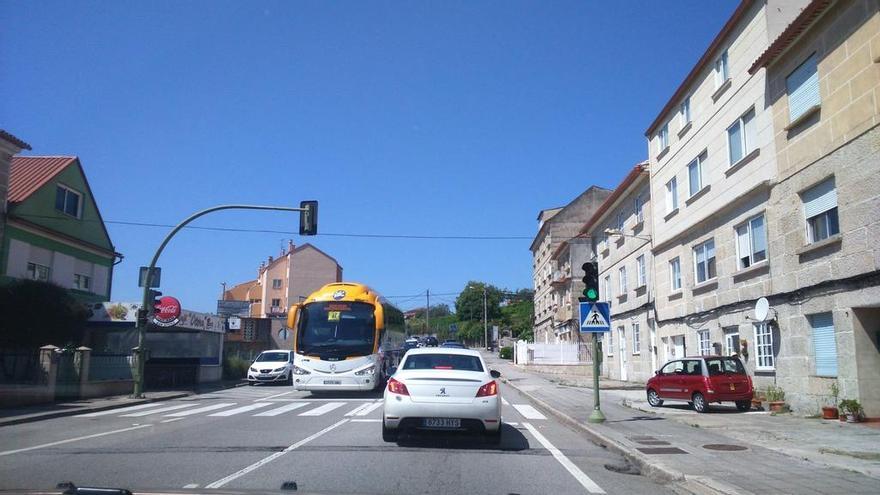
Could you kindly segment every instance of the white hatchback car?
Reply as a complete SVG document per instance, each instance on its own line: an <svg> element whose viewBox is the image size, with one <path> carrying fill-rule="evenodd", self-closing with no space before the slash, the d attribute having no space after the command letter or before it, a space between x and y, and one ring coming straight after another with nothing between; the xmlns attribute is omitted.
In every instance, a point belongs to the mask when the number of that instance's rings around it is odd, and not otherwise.
<svg viewBox="0 0 880 495"><path fill-rule="evenodd" d="M278 349L264 351L257 357L248 370L247 376L248 384L251 385L262 382L282 382L288 385L292 385L292 377L293 355L292 350L283 350Z"/></svg>
<svg viewBox="0 0 880 495"><path fill-rule="evenodd" d="M482 432L491 443L500 442L501 430L501 406L496 379L501 374L494 370L488 370L479 353L473 350L450 348L418 348L409 351L389 379L385 389L382 432L384 441L395 442L401 430L435 430Z"/></svg>

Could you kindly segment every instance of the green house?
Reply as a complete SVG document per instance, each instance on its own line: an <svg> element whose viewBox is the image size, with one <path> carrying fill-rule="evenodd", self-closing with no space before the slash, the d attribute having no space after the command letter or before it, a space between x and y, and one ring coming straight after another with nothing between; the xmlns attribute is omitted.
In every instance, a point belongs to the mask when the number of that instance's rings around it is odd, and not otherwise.
<svg viewBox="0 0 880 495"><path fill-rule="evenodd" d="M69 289L74 296L85 302L109 301L114 263L122 257L114 249L79 159L71 156L17 156L12 158L9 174L8 201L4 235L0 249L0 285L15 279L30 279L48 281Z"/></svg>

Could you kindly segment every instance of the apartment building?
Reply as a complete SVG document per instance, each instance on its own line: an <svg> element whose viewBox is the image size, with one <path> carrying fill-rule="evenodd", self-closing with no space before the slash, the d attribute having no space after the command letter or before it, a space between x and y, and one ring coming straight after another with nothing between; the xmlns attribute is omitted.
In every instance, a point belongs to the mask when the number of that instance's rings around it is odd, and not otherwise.
<svg viewBox="0 0 880 495"><path fill-rule="evenodd" d="M599 268L600 300L610 303L611 331L606 334L599 334L604 356L603 363L603 375L623 381L647 381L657 368L656 341L653 317L653 260L651 250L652 237L650 175L647 161L634 166L619 185L583 227L581 233L590 236L592 257L597 260Z"/></svg>
<svg viewBox="0 0 880 495"><path fill-rule="evenodd" d="M583 225L612 191L593 185L563 207L543 210L538 213L538 232L530 246L533 259L533 272L535 316L534 335L536 342L556 342L560 340L554 330L553 317L561 302L556 291L551 284L555 265L552 255L562 242L576 236Z"/></svg>
<svg viewBox="0 0 880 495"><path fill-rule="evenodd" d="M30 150L31 148L28 144L9 133L4 130L0 129L0 246L4 246L4 237L6 218L9 177L11 161L13 156L23 150Z"/></svg>
<svg viewBox="0 0 880 495"><path fill-rule="evenodd" d="M278 258L270 257L259 266L257 280L238 284L224 294L224 300L248 300L251 304L250 316L262 318L285 317L290 306L305 299L308 295L326 284L342 281L342 268L334 258L311 244L307 243L297 247L291 241Z"/></svg>
<svg viewBox="0 0 880 495"><path fill-rule="evenodd" d="M880 246L880 59L880 4L874 0L812 1L750 67L751 74L766 74L766 101L772 116L776 157L776 179L770 195L767 236L772 291L767 296L773 309L767 341L758 334L750 351L756 372L786 390L786 399L797 411L814 412L828 400L831 383L839 383L841 398L859 399L868 417L880 417Z"/></svg>
<svg viewBox="0 0 880 495"><path fill-rule="evenodd" d="M581 270L582 265L593 258L590 251L589 239L584 238L574 238L561 242L551 255L551 264L553 270L550 282L551 300L558 302L551 318L552 333L559 342L582 342L579 326L578 299L582 294L584 287Z"/></svg>

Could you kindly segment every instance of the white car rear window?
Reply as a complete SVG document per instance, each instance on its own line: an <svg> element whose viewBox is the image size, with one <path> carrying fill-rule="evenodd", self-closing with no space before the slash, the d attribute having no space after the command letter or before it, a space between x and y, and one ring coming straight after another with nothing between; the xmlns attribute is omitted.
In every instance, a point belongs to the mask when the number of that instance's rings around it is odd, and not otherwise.
<svg viewBox="0 0 880 495"><path fill-rule="evenodd" d="M403 366L403 370L433 369L475 371L481 372L484 371L483 367L478 357L474 356L453 354L421 354L419 355L411 355L406 358Z"/></svg>

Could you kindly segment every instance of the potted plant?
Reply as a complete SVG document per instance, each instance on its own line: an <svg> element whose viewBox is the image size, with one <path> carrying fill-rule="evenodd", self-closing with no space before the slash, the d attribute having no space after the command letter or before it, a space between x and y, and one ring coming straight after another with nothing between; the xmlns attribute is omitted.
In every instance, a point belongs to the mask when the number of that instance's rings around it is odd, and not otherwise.
<svg viewBox="0 0 880 495"><path fill-rule="evenodd" d="M765 394L769 409L771 412L776 413L783 412L785 405L784 399L785 395L784 391L781 388L774 385L768 386Z"/></svg>
<svg viewBox="0 0 880 495"><path fill-rule="evenodd" d="M826 405L822 407L822 419L838 419L839 415L839 411L837 406L839 394L839 387L836 381L831 383L830 390L832 400L830 405Z"/></svg>
<svg viewBox="0 0 880 495"><path fill-rule="evenodd" d="M761 410L763 409L762 404L766 398L763 394L758 391L755 391L751 403L753 409Z"/></svg>
<svg viewBox="0 0 880 495"><path fill-rule="evenodd" d="M846 399L840 402L839 408L842 413L846 415L846 422L851 423L855 423L860 421L862 411L862 407L858 401L854 399Z"/></svg>

